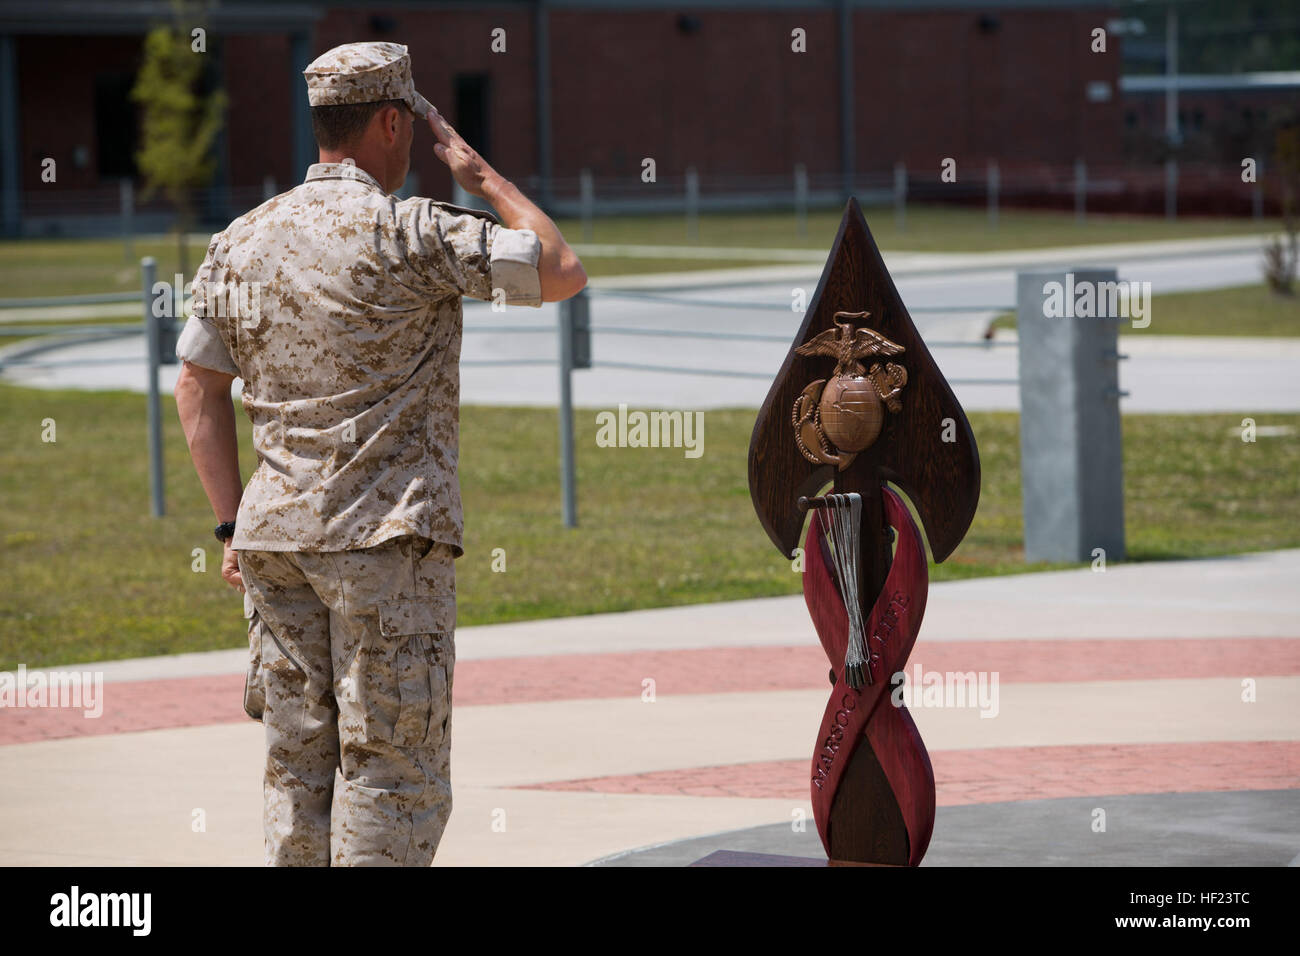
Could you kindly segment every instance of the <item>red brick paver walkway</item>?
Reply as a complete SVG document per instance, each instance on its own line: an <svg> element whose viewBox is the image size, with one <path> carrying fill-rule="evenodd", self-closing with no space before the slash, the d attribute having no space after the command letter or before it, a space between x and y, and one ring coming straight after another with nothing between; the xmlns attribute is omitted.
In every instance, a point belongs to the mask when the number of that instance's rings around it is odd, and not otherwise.
<svg viewBox="0 0 1300 956"><path fill-rule="evenodd" d="M524 657L459 661L455 672L455 706L467 706L640 696L645 677L655 681L657 695L755 692L827 688L827 660L818 645L807 645ZM1225 640L1183 639L930 642L916 647L906 671L994 671L1001 683L1300 675L1300 638L1254 638ZM89 720L77 709L0 707L0 745L62 738L247 721L242 708L244 678L238 674L204 677L104 683L103 715Z"/></svg>
<svg viewBox="0 0 1300 956"><path fill-rule="evenodd" d="M942 806L1097 795L1244 790L1300 789L1300 742L1258 741L1077 746L1016 747L932 752L938 804ZM672 770L544 783L518 789L634 794L787 799L802 802L809 798L810 760L786 760Z"/></svg>

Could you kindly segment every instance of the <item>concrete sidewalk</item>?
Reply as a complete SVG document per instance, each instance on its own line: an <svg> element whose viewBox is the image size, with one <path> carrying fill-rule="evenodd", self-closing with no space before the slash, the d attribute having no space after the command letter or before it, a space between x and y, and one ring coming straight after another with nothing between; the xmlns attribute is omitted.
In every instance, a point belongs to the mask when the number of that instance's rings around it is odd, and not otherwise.
<svg viewBox="0 0 1300 956"><path fill-rule="evenodd" d="M912 710L934 764L941 811L930 856L935 863L1091 863L1287 862L1300 851L1295 819L1300 763L1300 549L1201 561L1155 563L934 584L908 677L975 671L997 676L996 714L986 706L920 706ZM826 695L826 662L798 596L459 629L453 736L455 809L436 862L441 865L574 865L615 856L622 862L676 863L727 847L815 855L806 772ZM261 728L241 713L244 650L89 665L104 674L104 714L95 720L61 709L0 710L0 864L260 864ZM1141 830L1141 854L1129 843L1069 836L1094 806L1108 807L1117 830ZM1018 828L984 857L968 828ZM639 855L630 851L688 841L679 851ZM1182 812L1189 815L1180 836L1162 837Z"/></svg>
<svg viewBox="0 0 1300 956"><path fill-rule="evenodd" d="M811 296L821 269L817 264L603 279L593 282L593 367L573 374L574 401L581 408L753 408L760 406L802 317L789 309L796 288ZM885 257L916 325L966 410L1019 410L1017 351L1005 337L990 345L983 337L995 315L1014 301L1016 269L1096 263L1116 265L1123 280L1149 282L1157 293L1258 283L1258 256L1248 236L1217 240L1191 240L968 254L900 254ZM1124 412L1230 412L1252 415L1300 411L1300 339L1159 336L1136 331L1121 337L1121 350L1131 358L1120 365ZM460 392L463 403L554 407L558 399L555 344L556 306L511 310L503 317L477 301L466 303ZM3 380L28 387L145 390L144 338L140 334L104 341L46 336L0 350ZM711 342L674 336L677 332L758 333L770 339ZM172 390L179 368L165 365L159 374L163 390Z"/></svg>

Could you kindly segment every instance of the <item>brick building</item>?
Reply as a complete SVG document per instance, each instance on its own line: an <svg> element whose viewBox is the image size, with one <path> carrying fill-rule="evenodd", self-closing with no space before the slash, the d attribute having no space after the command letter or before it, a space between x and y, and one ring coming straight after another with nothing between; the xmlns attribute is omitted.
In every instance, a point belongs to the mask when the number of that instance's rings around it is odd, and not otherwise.
<svg viewBox="0 0 1300 956"><path fill-rule="evenodd" d="M269 178L280 188L299 181L314 155L301 70L315 55L339 43L375 39L409 44L417 86L505 174L518 178L555 205L576 194L579 171L589 168L603 193L637 190L644 159L653 157L660 183L676 183L692 165L711 189L789 180L796 164L804 164L815 188L841 189L890 172L896 162L937 179L941 160L955 158L959 173L997 158L1004 166L1119 161L1124 137L1118 43L1102 53L1091 52L1091 31L1113 15L1113 4L1069 0L978 3L967 0L751 0L747 3L565 0L517 2L317 2L222 0L206 16L211 77L230 97L214 181L203 202L208 220L219 222L259 201ZM115 211L120 180L135 177L136 111L128 97L149 25L169 19L169 5L162 1L6 0L0 7L0 194L6 233L33 232ZM450 177L419 137L412 165L421 194L449 195ZM41 162L49 156L57 161L57 183L42 183Z"/></svg>

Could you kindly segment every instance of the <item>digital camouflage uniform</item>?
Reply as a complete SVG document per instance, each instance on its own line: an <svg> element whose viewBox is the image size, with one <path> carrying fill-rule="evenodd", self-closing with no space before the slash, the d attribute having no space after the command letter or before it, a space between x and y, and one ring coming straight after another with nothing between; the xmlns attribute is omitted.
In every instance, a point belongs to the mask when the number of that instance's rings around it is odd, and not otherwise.
<svg viewBox="0 0 1300 956"><path fill-rule="evenodd" d="M245 588L251 658L244 708L265 726L264 824L268 865L430 865L450 812L450 721L456 607L453 559L462 555L462 516L457 476L461 296L539 306L539 242L533 231L504 229L491 215L420 198L399 201L356 165L313 164L303 184L264 203L215 236L195 278L192 312L177 345L181 360L243 378L243 409L251 420L258 464L242 495L234 539ZM429 107L411 85L405 46L373 42L335 48L306 70L312 106L403 98L419 113Z"/></svg>

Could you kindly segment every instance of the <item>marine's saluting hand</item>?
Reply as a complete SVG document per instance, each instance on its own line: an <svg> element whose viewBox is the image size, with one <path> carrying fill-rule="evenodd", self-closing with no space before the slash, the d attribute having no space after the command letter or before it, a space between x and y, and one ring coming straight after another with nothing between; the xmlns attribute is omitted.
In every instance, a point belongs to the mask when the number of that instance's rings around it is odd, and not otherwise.
<svg viewBox="0 0 1300 956"><path fill-rule="evenodd" d="M432 107L425 118L438 141L434 147L435 155L448 166L456 182L470 194L481 198L485 197L484 184L488 178L497 175L490 165L451 127L436 109Z"/></svg>
<svg viewBox="0 0 1300 956"><path fill-rule="evenodd" d="M576 294L586 285L587 276L576 253L570 248L552 220L514 185L499 174L452 128L435 108L431 107L425 118L438 140L434 147L436 156L448 166L456 182L470 194L487 200L508 229L531 230L542 245L537 265L542 301L560 301Z"/></svg>

